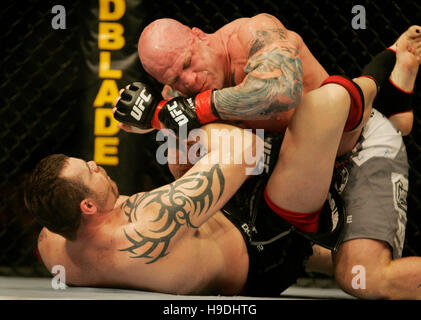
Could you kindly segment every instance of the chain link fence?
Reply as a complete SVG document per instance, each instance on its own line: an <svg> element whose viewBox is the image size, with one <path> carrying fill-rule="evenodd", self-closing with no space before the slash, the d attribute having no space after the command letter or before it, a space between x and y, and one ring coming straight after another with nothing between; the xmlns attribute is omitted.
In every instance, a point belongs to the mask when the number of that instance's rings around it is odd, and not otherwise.
<svg viewBox="0 0 421 320"><path fill-rule="evenodd" d="M56 3L49 1L28 1L23 5L19 2L4 2L0 9L2 31L0 38L2 45L1 73L0 140L0 189L1 193L0 210L0 275L27 276L44 276L49 274L37 257L36 242L40 227L25 209L23 201L23 189L25 178L36 163L45 156L52 153L78 154L73 142L78 130L78 114L74 111L80 108L80 93L84 90L79 80L84 61L80 48L81 25L85 16L81 7L83 1L70 1L61 3L66 9L66 30L53 30L51 24L52 16L51 9ZM330 74L346 74L350 76L357 76L365 64L376 54L394 42L396 38L412 24L421 23L421 4L411 0L391 1L340 1L261 1L257 2L248 0L231 2L217 0L200 2L185 0L164 2L144 1L138 8L149 18L139 22L139 31L152 20L163 17L175 18L190 26L195 26L210 33L236 18L247 17L266 12L278 17L286 27L299 33L315 56ZM412 133L405 139L411 167L410 174L410 189L408 197L408 222L403 256L421 254L421 90L417 90L415 102L415 121ZM153 187L169 181L168 169L155 164L154 151L151 147L150 158L144 166L144 175L139 177L146 186ZM354 30L351 25L353 5L363 5L366 12L366 29ZM155 82L139 67L139 79L145 79L160 90L160 85ZM417 77L417 88L421 88L421 77ZM136 43L128 43L128 48L136 48ZM92 1L91 6L98 6L98 1ZM151 135L143 138L152 140Z"/></svg>

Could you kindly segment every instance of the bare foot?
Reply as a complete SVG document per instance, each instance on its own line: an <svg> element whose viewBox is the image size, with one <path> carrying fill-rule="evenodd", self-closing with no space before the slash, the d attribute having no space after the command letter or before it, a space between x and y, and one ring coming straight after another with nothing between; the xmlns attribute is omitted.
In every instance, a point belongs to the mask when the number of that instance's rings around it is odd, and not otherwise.
<svg viewBox="0 0 421 320"><path fill-rule="evenodd" d="M404 49L416 55L417 55L417 52L420 53L420 45L419 41L421 37L421 26L413 25L406 30L397 40L393 45L389 47L391 49L395 51L397 51L397 46L402 46L406 48Z"/></svg>
<svg viewBox="0 0 421 320"><path fill-rule="evenodd" d="M414 87L415 82L421 60L421 31L419 36L412 37L412 35L417 34L416 30L421 29L421 27L413 26L407 30L407 36L401 37L398 40L396 44L396 63L391 75L391 80L403 90L406 91L412 91Z"/></svg>

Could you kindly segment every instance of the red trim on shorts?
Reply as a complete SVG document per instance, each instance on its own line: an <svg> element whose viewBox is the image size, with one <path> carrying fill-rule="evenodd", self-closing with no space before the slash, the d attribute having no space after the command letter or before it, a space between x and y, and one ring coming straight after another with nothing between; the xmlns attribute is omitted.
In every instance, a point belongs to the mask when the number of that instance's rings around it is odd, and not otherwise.
<svg viewBox="0 0 421 320"><path fill-rule="evenodd" d="M313 213L301 213L295 212L280 208L272 202L267 193L267 186L264 191L264 196L265 200L268 205L272 210L274 212L281 217L301 231L308 232L317 232L318 228L319 218L322 208L317 211Z"/></svg>
<svg viewBox="0 0 421 320"><path fill-rule="evenodd" d="M333 83L340 85L345 88L348 92L351 99L351 103L347 121L345 125L344 132L352 131L359 126L363 118L364 108L364 102L361 90L357 84L351 80L341 76L335 75L327 78L322 84L322 86L326 84Z"/></svg>
<svg viewBox="0 0 421 320"><path fill-rule="evenodd" d="M163 100L159 102L157 106L153 116L151 122L152 127L159 130L162 129L162 126L160 121L158 117L159 112L160 112L163 107L168 101L167 100Z"/></svg>

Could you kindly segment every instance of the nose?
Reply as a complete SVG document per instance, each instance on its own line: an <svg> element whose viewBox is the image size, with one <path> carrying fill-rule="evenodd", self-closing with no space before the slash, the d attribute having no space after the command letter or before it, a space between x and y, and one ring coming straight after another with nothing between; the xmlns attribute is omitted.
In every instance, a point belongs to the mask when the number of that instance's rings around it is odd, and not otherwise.
<svg viewBox="0 0 421 320"><path fill-rule="evenodd" d="M95 162L96 161L89 161L88 164L92 171L94 172L98 172L99 170L99 168Z"/></svg>
<svg viewBox="0 0 421 320"><path fill-rule="evenodd" d="M193 88L196 82L197 78L197 74L195 72L189 71L187 71L183 73L182 78L181 77L182 82L186 88Z"/></svg>

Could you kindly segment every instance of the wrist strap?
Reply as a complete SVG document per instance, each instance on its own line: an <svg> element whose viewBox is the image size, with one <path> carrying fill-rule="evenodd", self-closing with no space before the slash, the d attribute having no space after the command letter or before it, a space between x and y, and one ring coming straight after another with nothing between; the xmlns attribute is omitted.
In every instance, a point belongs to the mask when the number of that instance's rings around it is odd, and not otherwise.
<svg viewBox="0 0 421 320"><path fill-rule="evenodd" d="M198 119L201 124L205 124L219 120L218 114L213 105L212 96L213 98L213 90L207 90L196 95L195 100L195 111Z"/></svg>
<svg viewBox="0 0 421 320"><path fill-rule="evenodd" d="M162 129L161 123L159 120L158 115L161 110L163 107L168 101L167 100L163 100L159 102L155 110L154 114L152 118L151 123L152 128L159 130Z"/></svg>

